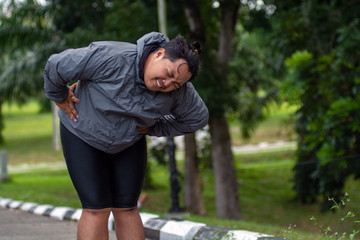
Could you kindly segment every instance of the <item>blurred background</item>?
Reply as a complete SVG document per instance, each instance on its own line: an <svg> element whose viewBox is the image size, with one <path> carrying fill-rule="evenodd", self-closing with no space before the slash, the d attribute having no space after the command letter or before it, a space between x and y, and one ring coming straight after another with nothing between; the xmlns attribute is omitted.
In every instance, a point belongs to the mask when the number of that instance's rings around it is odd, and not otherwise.
<svg viewBox="0 0 360 240"><path fill-rule="evenodd" d="M358 1L322 0L283 1L269 0L178 0L157 1L153 0L53 0L49 1L19 0L1 0L0 8L0 149L7 162L8 175L0 185L0 197L77 208L81 207L66 170L58 138L56 110L44 96L43 83L43 68L50 55L70 48L83 47L94 41L105 40L133 42L150 31L165 31L170 39L180 34L191 42L197 40L202 44L202 71L193 83L210 110L209 126L199 132L175 139L176 146L175 153L176 168L168 169L172 160L167 139L148 138L149 162L143 191L149 197L140 210L167 216L174 199L170 192L176 188L179 210L187 220L231 228L262 232L295 239L359 239L360 173L360 48L360 5ZM171 171L177 179L176 185L170 183Z"/></svg>

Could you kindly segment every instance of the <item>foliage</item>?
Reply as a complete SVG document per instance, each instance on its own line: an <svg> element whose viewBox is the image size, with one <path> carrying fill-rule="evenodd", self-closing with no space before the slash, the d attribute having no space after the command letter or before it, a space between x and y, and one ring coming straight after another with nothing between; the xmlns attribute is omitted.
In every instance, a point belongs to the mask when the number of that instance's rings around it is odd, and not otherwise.
<svg viewBox="0 0 360 240"><path fill-rule="evenodd" d="M332 205L331 210L336 211L337 211L338 215L338 221L336 227L336 229L334 229L330 226L324 227L319 224L318 220L314 217L313 216L310 220L314 222L314 223L318 228L321 233L326 240L331 239L341 240L346 239L352 240L356 238L353 238L360 233L360 230L354 230L356 229L360 229L355 225L360 223L360 221L356 220L353 221L354 227L355 228L352 232L348 234L345 232L341 233L339 230L341 224L345 222L345 220L353 218L355 218L355 214L351 211L347 212L345 216L343 216L342 209L350 200L347 193L346 192L344 196L341 200L337 201L333 198L328 198L328 200Z"/></svg>
<svg viewBox="0 0 360 240"><path fill-rule="evenodd" d="M359 63L360 51L356 46L360 39L359 22L358 14L360 10L359 5L352 1L343 2L339 1L302 1L301 4L289 2L276 2L277 9L272 19L273 37L275 46L283 51L285 57L289 56L285 63L289 71L282 87L283 96L289 102L302 104L296 115L297 119L297 132L299 136L298 147L298 162L295 168L295 183L294 188L303 202L314 202L320 194L325 199L329 196L333 196L337 201L343 194L342 192L346 178L351 175L360 177L359 155L360 148L359 115L360 106L359 81L360 67ZM328 203L324 202L323 209L330 209Z"/></svg>
<svg viewBox="0 0 360 240"><path fill-rule="evenodd" d="M197 156L200 169L212 169L211 145L210 142L210 135L207 127L196 132ZM169 161L169 150L168 141L166 137L160 137L162 138L154 137L149 137L149 142L148 146L150 157L155 160L158 164L163 165L167 165Z"/></svg>
<svg viewBox="0 0 360 240"><path fill-rule="evenodd" d="M239 120L241 124L241 131L244 138L248 139L259 123L265 119L265 113L264 109L271 103L277 100L277 81L275 77L275 68L271 61L270 54L271 50L268 45L262 43L266 33L260 31L246 32L243 27L238 25L233 56L231 63L229 78L229 87L227 94L230 99L228 109L228 115Z"/></svg>
<svg viewBox="0 0 360 240"><path fill-rule="evenodd" d="M58 0L48 1L45 5L41 5L33 0L25 1L11 1L6 5L2 4L0 19L0 48L1 52L0 61L0 90L1 102L8 101L13 101L23 103L30 97L44 98L43 90L43 69L46 62L50 55L68 48L77 47L87 45L92 41L108 39L115 40L122 38L138 37L137 28L128 24L133 22L126 19L113 19L114 16L123 16L125 12L133 15L145 9L145 4L140 10L133 7L139 2L131 3L128 1L121 1L114 4L110 1L97 0L89 2L85 0L79 1ZM116 24L113 20L120 21L123 25L117 24L125 29L134 29L134 32L127 31L117 28L113 29L110 24ZM151 12L147 11L147 13L142 14L145 18L149 18ZM151 25L144 21L143 26L149 29ZM105 22L109 24L108 27L104 27ZM125 9L125 4L129 4ZM4 122L0 122L1 127Z"/></svg>

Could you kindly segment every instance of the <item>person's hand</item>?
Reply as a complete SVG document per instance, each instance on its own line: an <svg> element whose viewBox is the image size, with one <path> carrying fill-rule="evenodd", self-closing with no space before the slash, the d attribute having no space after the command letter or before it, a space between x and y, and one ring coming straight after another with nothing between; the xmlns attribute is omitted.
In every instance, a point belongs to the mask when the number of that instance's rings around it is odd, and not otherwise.
<svg viewBox="0 0 360 240"><path fill-rule="evenodd" d="M149 130L149 128L147 127L138 127L138 133L141 134L145 135Z"/></svg>
<svg viewBox="0 0 360 240"><path fill-rule="evenodd" d="M74 93L77 83L74 83L69 89L69 93L67 97L63 102L59 103L60 102L55 102L56 105L63 111L67 114L69 118L73 120L75 122L77 122L78 114L78 113L74 106L74 103L79 103L79 99L74 95Z"/></svg>

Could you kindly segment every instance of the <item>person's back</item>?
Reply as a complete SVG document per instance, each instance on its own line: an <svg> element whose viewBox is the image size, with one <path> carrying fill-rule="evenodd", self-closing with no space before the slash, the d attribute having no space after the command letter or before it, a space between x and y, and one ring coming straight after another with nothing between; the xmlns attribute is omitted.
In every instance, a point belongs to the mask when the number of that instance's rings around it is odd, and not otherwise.
<svg viewBox="0 0 360 240"><path fill-rule="evenodd" d="M149 33L138 40L136 44L117 42L95 42L84 48L72 49L51 56L46 65L44 75L46 96L59 106L60 127L63 150L69 173L81 201L83 210L78 229L78 239L108 239L107 223L110 212L114 214L116 235L120 239L144 239L144 233L140 217L136 207L145 173L147 158L146 135L165 136L174 136L193 132L205 126L208 120L208 111L204 103L189 80L196 76L199 66L199 49L193 48L180 36L169 42L165 35L158 33ZM74 81L78 82L68 88L67 84Z"/></svg>

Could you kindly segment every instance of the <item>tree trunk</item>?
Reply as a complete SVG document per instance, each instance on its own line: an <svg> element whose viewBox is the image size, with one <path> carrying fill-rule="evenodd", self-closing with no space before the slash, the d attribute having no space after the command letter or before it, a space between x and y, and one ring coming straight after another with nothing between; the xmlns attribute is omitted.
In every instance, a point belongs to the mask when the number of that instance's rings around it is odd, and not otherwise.
<svg viewBox="0 0 360 240"><path fill-rule="evenodd" d="M219 119L211 119L209 123L210 127L212 154L214 161L213 163L215 176L216 199L217 217L222 218L240 219L241 216L239 203L236 170L231 149L231 142L227 120L224 117Z"/></svg>
<svg viewBox="0 0 360 240"><path fill-rule="evenodd" d="M205 215L206 212L201 192L202 187L201 186L201 180L198 167L197 154L196 147L197 149L196 143L195 132L190 134L185 135L185 176L184 180L185 190L185 206L187 210L191 212L196 214Z"/></svg>
<svg viewBox="0 0 360 240"><path fill-rule="evenodd" d="M195 133L185 135L185 199L185 205L188 211L196 214L205 215L206 211L201 192L202 194L201 180L199 172L197 157L197 149ZM195 1L191 0L185 0L185 14L187 18L190 28L190 33L191 39L203 42L205 41L205 31L198 6Z"/></svg>
<svg viewBox="0 0 360 240"><path fill-rule="evenodd" d="M57 151L61 150L60 149L60 140L59 125L58 112L58 108L54 102L51 102L53 119L53 140L52 138L53 145L53 149Z"/></svg>
<svg viewBox="0 0 360 240"><path fill-rule="evenodd" d="M215 112L212 110L209 121L211 138L212 151L215 179L217 215L220 218L227 218L240 219L240 211L236 173L231 148L231 143L229 131L224 110L220 112ZM228 68L229 62L231 58L232 48L232 41L234 34L240 2L237 0L220 1L221 17L217 60L217 71L219 78L218 87L218 91L226 92ZM200 1L185 0L185 11L190 27L192 36L197 38L201 41L205 42L206 38L206 29L199 10ZM225 101L220 101L218 109L225 109Z"/></svg>
<svg viewBox="0 0 360 240"><path fill-rule="evenodd" d="M210 130L213 161L215 176L216 197L217 215L220 218L240 219L241 216L240 211L236 172L231 147L231 142L228 124L224 113L222 114L217 113L219 116L211 116L209 122ZM220 91L226 91L228 72L228 66L231 58L232 46L232 41L234 34L238 12L240 5L240 1L234 0L236 1L224 1L220 3L221 18L219 40L219 46L217 59Z"/></svg>

